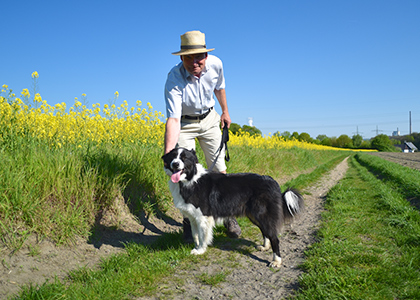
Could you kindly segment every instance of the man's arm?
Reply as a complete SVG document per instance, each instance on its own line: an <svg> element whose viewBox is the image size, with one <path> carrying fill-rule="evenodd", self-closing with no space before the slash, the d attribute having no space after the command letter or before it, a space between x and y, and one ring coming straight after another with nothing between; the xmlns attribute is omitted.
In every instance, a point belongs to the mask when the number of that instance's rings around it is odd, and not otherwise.
<svg viewBox="0 0 420 300"><path fill-rule="evenodd" d="M219 90L215 89L214 92L217 98L222 110L221 121L222 129L226 123L227 127L228 126L229 129L231 122L231 121L228 109L226 95L225 89L221 89Z"/></svg>
<svg viewBox="0 0 420 300"><path fill-rule="evenodd" d="M164 144L164 154L168 153L169 152L176 147L178 140L180 132L180 119L174 118L168 118L166 125L165 135Z"/></svg>

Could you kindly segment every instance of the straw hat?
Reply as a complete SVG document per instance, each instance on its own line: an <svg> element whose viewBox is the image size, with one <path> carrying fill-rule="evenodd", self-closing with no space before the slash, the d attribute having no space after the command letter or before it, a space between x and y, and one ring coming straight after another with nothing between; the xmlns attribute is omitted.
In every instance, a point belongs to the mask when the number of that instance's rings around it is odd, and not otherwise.
<svg viewBox="0 0 420 300"><path fill-rule="evenodd" d="M182 35L181 36L181 50L177 52L171 53L174 55L185 55L203 53L209 52L214 50L214 48L210 49L206 49L205 36L205 34L199 31L189 31Z"/></svg>

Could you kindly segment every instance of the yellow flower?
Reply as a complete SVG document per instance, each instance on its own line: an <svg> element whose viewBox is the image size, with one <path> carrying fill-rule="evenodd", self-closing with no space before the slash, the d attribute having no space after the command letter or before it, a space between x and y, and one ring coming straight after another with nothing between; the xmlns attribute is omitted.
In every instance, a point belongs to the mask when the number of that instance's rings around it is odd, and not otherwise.
<svg viewBox="0 0 420 300"><path fill-rule="evenodd" d="M32 73L32 78L38 78L39 76L38 72L36 71Z"/></svg>
<svg viewBox="0 0 420 300"><path fill-rule="evenodd" d="M37 102L41 102L42 100L42 99L39 93L37 93L34 98L34 101Z"/></svg>
<svg viewBox="0 0 420 300"><path fill-rule="evenodd" d="M23 89L21 93L23 97L28 97L29 99L30 95L30 94L27 88L26 88L24 89Z"/></svg>

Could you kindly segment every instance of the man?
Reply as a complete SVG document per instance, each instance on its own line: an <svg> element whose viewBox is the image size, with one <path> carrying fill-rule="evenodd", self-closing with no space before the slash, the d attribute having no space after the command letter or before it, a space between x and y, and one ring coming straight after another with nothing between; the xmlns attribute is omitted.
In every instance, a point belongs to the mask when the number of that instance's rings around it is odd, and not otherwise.
<svg viewBox="0 0 420 300"><path fill-rule="evenodd" d="M199 31L189 31L181 36L181 50L171 54L180 56L181 62L169 72L165 86L165 95L167 118L165 134L164 149L165 154L177 147L183 147L189 149L195 149L195 139L198 140L205 155L207 166L211 166L215 160L214 171L226 173L226 167L224 159L224 149L220 154L220 159L215 158L221 142L221 137L220 125L229 127L231 123L227 104L222 63L220 59L207 53L215 49L206 49L205 35ZM224 223L230 237L238 238L242 231L233 217ZM191 241L191 228L188 220L184 218L184 236L186 240ZM215 101L213 95L215 94L222 110L221 117L214 109Z"/></svg>

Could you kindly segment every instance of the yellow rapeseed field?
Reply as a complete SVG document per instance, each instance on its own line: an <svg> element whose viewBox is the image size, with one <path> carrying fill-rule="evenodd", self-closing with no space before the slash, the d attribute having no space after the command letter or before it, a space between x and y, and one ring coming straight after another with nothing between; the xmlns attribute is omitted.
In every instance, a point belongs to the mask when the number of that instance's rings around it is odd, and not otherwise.
<svg viewBox="0 0 420 300"><path fill-rule="evenodd" d="M295 147L304 149L309 150L341 150L350 151L353 149L347 149L327 146L321 145L300 141L296 139L286 140L282 137L270 136L252 135L247 132L241 132L237 135L231 135L229 139L231 145L242 146L249 146L257 148L276 148L289 149ZM354 151L362 151L358 149ZM367 151L372 151L371 149Z"/></svg>
<svg viewBox="0 0 420 300"><path fill-rule="evenodd" d="M94 104L89 108L76 98L73 106L67 108L66 103L61 103L51 106L37 92L34 96L31 104L29 89L23 89L19 98L11 91L7 85L3 85L0 98L0 125L3 130L7 129L18 135L30 135L47 141L53 147L63 147L67 144L74 144L81 147L87 142L120 144L127 143L148 143L163 147L164 125L163 121L164 117L161 112L154 111L150 103L146 103L147 109L141 107L143 102L137 101L136 106L129 108L126 100L119 106ZM230 146L247 146L259 148L289 148L296 147L311 150L349 150L313 144L296 140L285 140L281 137L271 136L252 136L245 131L239 134L230 136ZM35 86L39 76L36 71L32 75ZM119 93L115 91L114 102L118 99ZM82 93L82 98L85 99L86 95Z"/></svg>
<svg viewBox="0 0 420 300"><path fill-rule="evenodd" d="M51 106L37 93L33 99L34 105L25 104L30 96L28 89L23 89L21 99L10 93L7 85L3 85L0 100L0 126L4 129L8 129L19 135L28 134L47 141L53 146L62 147L69 143L81 146L86 142L107 143L117 144L122 143L146 143L163 144L164 123L160 120L164 117L160 112L154 111L150 103L147 103L147 109L142 107L141 101L137 101L136 107L129 108L126 100L118 107L114 105L105 105L102 109L100 104L93 104L91 108L87 108L76 98L73 106L67 109L66 103L61 103ZM118 91L115 96L118 97Z"/></svg>

